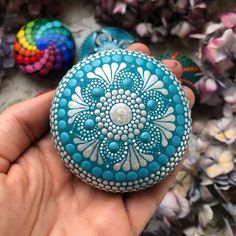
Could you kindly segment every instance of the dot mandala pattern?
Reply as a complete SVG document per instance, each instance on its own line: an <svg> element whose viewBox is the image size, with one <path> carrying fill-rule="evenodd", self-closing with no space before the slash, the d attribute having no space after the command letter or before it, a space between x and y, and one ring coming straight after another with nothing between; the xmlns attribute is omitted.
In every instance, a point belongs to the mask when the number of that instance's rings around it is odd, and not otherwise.
<svg viewBox="0 0 236 236"><path fill-rule="evenodd" d="M116 192L123 192L136 191L153 185L171 172L181 159L187 146L191 130L191 116L188 101L184 91L175 77L166 67L156 60L141 53L118 49L101 52L90 56L80 62L69 71L61 82L55 94L51 110L51 130L56 147L62 158L72 172L86 182L100 189Z"/></svg>
<svg viewBox="0 0 236 236"><path fill-rule="evenodd" d="M105 27L93 32L89 35L86 38L82 44L79 50L79 58L80 60L92 54L106 50L115 49L125 49L131 44L135 42L135 39L131 34L124 30L116 27Z"/></svg>
<svg viewBox="0 0 236 236"><path fill-rule="evenodd" d="M14 45L14 54L16 62L18 63L21 70L25 72L33 75L37 75L45 77L51 74L51 72L62 72L68 70L72 66L75 56L75 44L74 39L71 33L68 28L58 21L49 19L41 19L28 22L25 26L22 27L16 35L16 39Z"/></svg>

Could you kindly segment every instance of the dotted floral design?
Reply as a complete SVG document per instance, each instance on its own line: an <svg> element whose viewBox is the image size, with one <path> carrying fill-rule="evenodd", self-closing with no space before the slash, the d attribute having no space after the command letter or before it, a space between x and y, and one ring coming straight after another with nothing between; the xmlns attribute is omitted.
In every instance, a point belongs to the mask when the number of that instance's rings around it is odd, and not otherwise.
<svg viewBox="0 0 236 236"><path fill-rule="evenodd" d="M186 149L191 129L191 121L189 105L185 93L174 76L160 63L153 58L140 53L120 49L93 54L76 65L69 71L61 82L55 94L51 111L51 130L56 147L63 160L73 173L88 183L105 190L116 192L134 191L148 187L162 179L177 165Z"/></svg>

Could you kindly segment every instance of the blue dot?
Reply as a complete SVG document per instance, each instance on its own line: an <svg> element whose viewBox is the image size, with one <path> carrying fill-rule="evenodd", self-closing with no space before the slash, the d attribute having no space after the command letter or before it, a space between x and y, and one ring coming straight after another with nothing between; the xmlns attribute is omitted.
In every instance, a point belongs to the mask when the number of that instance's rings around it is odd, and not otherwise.
<svg viewBox="0 0 236 236"><path fill-rule="evenodd" d="M62 132L64 133L61 133L60 138L61 142L65 144L66 143L69 141L69 136L66 132Z"/></svg>
<svg viewBox="0 0 236 236"><path fill-rule="evenodd" d="M133 85L133 80L130 78L125 78L122 83L124 88L127 89L131 89Z"/></svg>
<svg viewBox="0 0 236 236"><path fill-rule="evenodd" d="M80 78L84 76L84 72L80 70L76 72L76 76Z"/></svg>
<svg viewBox="0 0 236 236"><path fill-rule="evenodd" d="M156 101L152 99L148 101L147 104L147 108L150 110L156 110L157 106L157 101Z"/></svg>
<svg viewBox="0 0 236 236"><path fill-rule="evenodd" d="M140 138L142 142L147 143L151 141L151 136L149 132L145 131L141 133Z"/></svg>
<svg viewBox="0 0 236 236"><path fill-rule="evenodd" d="M157 172L160 168L160 165L156 162L152 162L148 167L149 172L153 173Z"/></svg>
<svg viewBox="0 0 236 236"><path fill-rule="evenodd" d="M155 69L156 65L152 64L154 63L148 62L147 61L146 65L149 70L151 70Z"/></svg>
<svg viewBox="0 0 236 236"><path fill-rule="evenodd" d="M178 136L174 136L172 139L172 143L175 147L176 146L180 145L181 141L181 140Z"/></svg>
<svg viewBox="0 0 236 236"><path fill-rule="evenodd" d="M119 148L119 144L116 142L111 142L108 146L109 150L113 153L114 153L118 152Z"/></svg>
<svg viewBox="0 0 236 236"><path fill-rule="evenodd" d="M172 85L169 86L169 89L171 93L176 93L177 91L177 90L176 86L172 84Z"/></svg>
<svg viewBox="0 0 236 236"><path fill-rule="evenodd" d="M108 180L112 180L113 179L113 175L111 171L104 171L103 176L102 174L103 179Z"/></svg>
<svg viewBox="0 0 236 236"><path fill-rule="evenodd" d="M92 62L92 64L95 68L96 67L100 66L101 62L100 60L96 60Z"/></svg>
<svg viewBox="0 0 236 236"><path fill-rule="evenodd" d="M168 156L172 156L175 152L176 150L174 146L173 145L169 145L166 149L166 153Z"/></svg>
<svg viewBox="0 0 236 236"><path fill-rule="evenodd" d="M179 116L178 114L177 119L178 124L183 125L185 122L184 116L180 115Z"/></svg>
<svg viewBox="0 0 236 236"><path fill-rule="evenodd" d="M165 74L163 70L159 68L158 67L155 71L156 75L160 77L161 77ZM163 78L164 83L165 82L164 79L169 77L166 76L164 77Z"/></svg>
<svg viewBox="0 0 236 236"><path fill-rule="evenodd" d="M66 128L66 122L62 120L58 123L58 126L61 131L62 130Z"/></svg>
<svg viewBox="0 0 236 236"><path fill-rule="evenodd" d="M63 118L66 114L66 113L64 109L60 109L58 112L58 116L59 118Z"/></svg>
<svg viewBox="0 0 236 236"><path fill-rule="evenodd" d="M97 177L100 177L102 174L102 169L99 167L94 167L92 170L92 174Z"/></svg>
<svg viewBox="0 0 236 236"><path fill-rule="evenodd" d="M109 56L104 56L106 57L102 58L102 61L105 63L109 63L111 59Z"/></svg>
<svg viewBox="0 0 236 236"><path fill-rule="evenodd" d="M88 64L89 65L85 65L84 68L84 70L86 73L91 71L92 70L92 66Z"/></svg>
<svg viewBox="0 0 236 236"><path fill-rule="evenodd" d="M66 106L67 104L67 100L65 99L61 99L59 103L60 106Z"/></svg>
<svg viewBox="0 0 236 236"><path fill-rule="evenodd" d="M95 121L91 119L87 119L84 123L84 125L85 129L90 130L94 129L95 127Z"/></svg>
<svg viewBox="0 0 236 236"><path fill-rule="evenodd" d="M136 172L132 171L130 171L127 175L127 179L128 181L132 181L136 180L138 176L137 176Z"/></svg>
<svg viewBox="0 0 236 236"><path fill-rule="evenodd" d="M129 55L126 55L124 58L125 61L130 63L133 62L133 57Z"/></svg>
<svg viewBox="0 0 236 236"><path fill-rule="evenodd" d="M175 103L180 103L181 101L181 99L179 95L174 95L173 100Z"/></svg>
<svg viewBox="0 0 236 236"><path fill-rule="evenodd" d="M120 55L113 55L112 58L115 62L120 62L122 58L121 57Z"/></svg>
<svg viewBox="0 0 236 236"><path fill-rule="evenodd" d="M71 79L70 81L69 79L69 86L73 88L74 87L75 87L77 83L75 79Z"/></svg>
<svg viewBox="0 0 236 236"><path fill-rule="evenodd" d="M167 85L171 84L172 81L171 80L168 76L164 76L163 79L163 83L164 81L165 85Z"/></svg>
<svg viewBox="0 0 236 236"><path fill-rule="evenodd" d="M93 97L96 98L101 98L99 97L103 96L104 92L103 89L99 88L100 87L96 87L92 89L92 93L91 91Z"/></svg>
<svg viewBox="0 0 236 236"><path fill-rule="evenodd" d="M182 105L181 104L177 104L179 105L175 105L177 106L175 107L178 114L179 113L180 114L184 112L184 109Z"/></svg>
<svg viewBox="0 0 236 236"><path fill-rule="evenodd" d="M74 163L78 163L77 164L81 162L83 158L81 154L77 153L76 153L74 154L73 155L73 160L76 162Z"/></svg>
<svg viewBox="0 0 236 236"><path fill-rule="evenodd" d="M63 93L65 96L70 96L71 94L71 90L68 88L66 88Z"/></svg>
<svg viewBox="0 0 236 236"><path fill-rule="evenodd" d="M176 129L176 133L181 136L181 134L182 136L184 132L184 128L182 126L178 126Z"/></svg>
<svg viewBox="0 0 236 236"><path fill-rule="evenodd" d="M90 162L88 161L83 161L81 165L83 169L88 170L92 168L90 167L92 167Z"/></svg>
<svg viewBox="0 0 236 236"><path fill-rule="evenodd" d="M73 144L67 144L66 147L66 151L71 154L75 152L76 150Z"/></svg>
<svg viewBox="0 0 236 236"><path fill-rule="evenodd" d="M125 181L126 177L126 176L123 172L119 172L115 174L115 180L121 182Z"/></svg>
<svg viewBox="0 0 236 236"><path fill-rule="evenodd" d="M144 178L148 176L148 170L144 168L141 168L138 172L138 174L140 178Z"/></svg>
<svg viewBox="0 0 236 236"><path fill-rule="evenodd" d="M168 157L164 154L163 154L159 156L158 159L158 163L160 163L162 165L167 163L168 159Z"/></svg>
<svg viewBox="0 0 236 236"><path fill-rule="evenodd" d="M138 58L137 57L136 62L138 65L143 65L144 64L144 60L142 58Z"/></svg>

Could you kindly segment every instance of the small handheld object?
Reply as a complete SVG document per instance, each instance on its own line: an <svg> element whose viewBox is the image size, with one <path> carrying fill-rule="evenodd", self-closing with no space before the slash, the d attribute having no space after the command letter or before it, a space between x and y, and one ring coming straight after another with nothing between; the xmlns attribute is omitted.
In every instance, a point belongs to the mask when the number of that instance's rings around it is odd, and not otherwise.
<svg viewBox="0 0 236 236"><path fill-rule="evenodd" d="M176 77L162 64L155 59L139 52L118 49L101 52L91 55L74 66L64 77L55 93L51 110L51 131L55 145L62 159L70 170L78 177L89 184L103 190L115 192L127 192L140 190L151 186L167 176L180 161L187 146L191 130L191 119L189 103L184 91Z"/></svg>
<svg viewBox="0 0 236 236"><path fill-rule="evenodd" d="M20 69L25 72L33 76L46 77L50 76L54 72L64 72L71 68L73 64L75 56L75 52L76 48L73 36L67 27L60 22L56 20L48 19L40 19L38 20L34 20L29 22L18 31L14 45L14 53L15 59L18 64Z"/></svg>

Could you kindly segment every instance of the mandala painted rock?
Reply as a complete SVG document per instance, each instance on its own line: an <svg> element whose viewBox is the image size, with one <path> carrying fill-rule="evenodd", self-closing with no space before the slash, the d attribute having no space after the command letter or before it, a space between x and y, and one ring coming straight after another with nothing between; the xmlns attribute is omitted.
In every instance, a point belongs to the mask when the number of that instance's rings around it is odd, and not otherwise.
<svg viewBox="0 0 236 236"><path fill-rule="evenodd" d="M21 70L32 75L38 75L44 77L50 76L52 72L61 72L66 71L71 68L73 64L75 56L75 52L76 48L73 36L66 26L65 26L60 22L55 20L47 19L41 19L32 21L23 26L16 35L16 39L14 45L14 53L15 59L19 66Z"/></svg>
<svg viewBox="0 0 236 236"><path fill-rule="evenodd" d="M82 44L79 50L79 58L80 60L94 53L112 49L125 49L131 44L135 42L135 39L131 34L124 30L116 27L105 27L93 32L89 35L86 38Z"/></svg>
<svg viewBox="0 0 236 236"><path fill-rule="evenodd" d="M182 86L183 85L189 87L194 93L198 101L199 99L199 93L195 86L195 82L196 84L202 77L202 73L200 67L190 58L184 55L179 52L168 52L170 53L165 53L158 57L157 59L161 61L162 60L167 59L171 59L176 60L181 63L181 64L183 68L183 73L181 79Z"/></svg>
<svg viewBox="0 0 236 236"><path fill-rule="evenodd" d="M188 143L191 129L191 120L189 104L184 91L174 75L162 64L153 58L137 52L117 49L94 54L86 58L73 67L64 77L56 91L51 110L51 130L56 147L62 158L72 172L86 182L98 188L109 191L118 192L136 191L151 186L169 174L180 161Z"/></svg>

